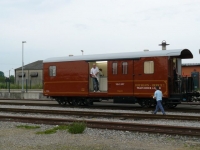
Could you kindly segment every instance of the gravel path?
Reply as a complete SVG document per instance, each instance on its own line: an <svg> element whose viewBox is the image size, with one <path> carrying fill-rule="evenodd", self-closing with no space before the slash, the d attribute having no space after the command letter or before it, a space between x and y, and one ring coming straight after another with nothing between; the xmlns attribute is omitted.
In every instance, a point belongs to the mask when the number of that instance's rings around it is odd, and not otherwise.
<svg viewBox="0 0 200 150"><path fill-rule="evenodd" d="M31 129L31 130L16 128L17 125L25 125L24 123L8 122L0 122L0 150L200 150L200 138L195 137L177 136L155 134L151 134L143 133L118 131L110 130L104 130L87 128L83 134L71 134L66 131L58 131L53 134L43 135L39 135L35 133L38 131L43 131L54 127L56 126L44 125L40 125L41 128L37 129ZM169 124L189 126L200 126L198 122L188 122L186 121L182 122L178 121L160 120L151 121L147 120L131 120L134 122L140 123L165 124ZM88 111L88 109L67 108L37 107L33 106L29 107L25 106L0 106L0 108L18 108L47 109L47 108L52 110L57 109L62 110L83 110ZM151 113L147 112L112 110L108 110L108 112L125 112L134 113ZM55 115L46 115L30 114L26 115L33 116L41 116L55 117ZM115 119L105 119L108 121L115 121ZM104 110L95 110L90 111L106 111ZM167 114L181 114L179 113L169 113ZM0 113L1 114L10 114L8 113ZM194 115L194 114L187 114L188 115ZM60 115L59 118L64 116ZM93 117L92 120L96 120ZM26 125L32 125L31 123ZM200 114L195 114L196 116Z"/></svg>

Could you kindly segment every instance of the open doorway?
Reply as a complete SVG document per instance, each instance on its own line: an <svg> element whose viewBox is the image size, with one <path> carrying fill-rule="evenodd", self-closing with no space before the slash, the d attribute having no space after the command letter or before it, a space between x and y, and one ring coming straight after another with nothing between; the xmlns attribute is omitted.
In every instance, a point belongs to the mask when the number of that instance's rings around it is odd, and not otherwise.
<svg viewBox="0 0 200 150"><path fill-rule="evenodd" d="M107 61L95 61L91 62L88 62L89 68L89 75L91 70L91 69L93 66L93 64L96 64L96 68L97 66L98 68L101 72L100 74L99 72L99 78L98 82L99 84L99 88L100 92L107 92L108 89L107 88L108 83L107 78L108 73L107 70ZM93 81L92 77L89 76L89 92L93 92L94 90L93 85Z"/></svg>
<svg viewBox="0 0 200 150"><path fill-rule="evenodd" d="M182 78L181 74L182 76L181 63L182 63L180 58L173 58L173 65L172 63L173 70L172 77L173 77L171 81L173 86L173 93L180 93L181 91Z"/></svg>

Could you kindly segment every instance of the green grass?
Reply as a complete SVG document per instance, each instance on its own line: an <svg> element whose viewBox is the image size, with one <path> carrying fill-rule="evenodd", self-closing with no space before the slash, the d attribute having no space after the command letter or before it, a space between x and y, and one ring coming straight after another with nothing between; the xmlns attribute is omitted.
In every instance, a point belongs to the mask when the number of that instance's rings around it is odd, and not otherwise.
<svg viewBox="0 0 200 150"><path fill-rule="evenodd" d="M57 130L53 128L54 129L51 129L43 131L36 132L36 134L52 134L57 132Z"/></svg>
<svg viewBox="0 0 200 150"><path fill-rule="evenodd" d="M18 128L31 129L37 129L41 127L37 126L32 126L24 125L15 126Z"/></svg>
<svg viewBox="0 0 200 150"><path fill-rule="evenodd" d="M66 125L60 125L56 127L54 127L54 129L59 130L67 130L68 128L68 126Z"/></svg>
<svg viewBox="0 0 200 150"><path fill-rule="evenodd" d="M57 132L57 130L68 130L68 132L74 134L78 134L83 133L86 127L86 124L82 122L75 122L69 125L61 125L54 127L54 128L43 131L36 132L36 134L53 134Z"/></svg>
<svg viewBox="0 0 200 150"><path fill-rule="evenodd" d="M68 126L66 125L61 125L54 127L54 128L43 131L40 131L35 134L52 134L57 132L57 130L67 130L68 128Z"/></svg>
<svg viewBox="0 0 200 150"><path fill-rule="evenodd" d="M68 132L74 134L78 134L83 133L86 127L86 124L83 122L75 122L69 125L61 125L54 127L54 128L43 131L36 132L36 134L53 134L57 132L57 130L68 130ZM33 126L23 125L19 125L15 127L19 128L30 129L36 129L41 127L38 126Z"/></svg>
<svg viewBox="0 0 200 150"><path fill-rule="evenodd" d="M68 132L74 134L78 134L83 133L86 127L86 124L83 122L75 122L71 124L70 124L68 128Z"/></svg>

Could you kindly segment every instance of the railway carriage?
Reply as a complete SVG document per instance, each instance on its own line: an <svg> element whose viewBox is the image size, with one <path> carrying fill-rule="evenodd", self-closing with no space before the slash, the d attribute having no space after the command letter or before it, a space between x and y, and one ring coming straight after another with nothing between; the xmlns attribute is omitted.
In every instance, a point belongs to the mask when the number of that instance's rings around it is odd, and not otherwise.
<svg viewBox="0 0 200 150"><path fill-rule="evenodd" d="M43 61L43 73L44 85L43 94L56 100L59 104L64 105L68 104L73 105L89 105L96 101L100 101L106 99L113 99L114 103L138 103L143 107L148 107L156 104L155 100L152 98L155 90L155 86L159 86L163 93L163 100L164 104L170 107L174 107L182 101L189 101L194 96L199 96L199 93L193 92L192 79L190 78L179 78L179 80L174 81L173 68L175 65L178 72L181 76L181 63L182 59L192 59L193 55L189 49L178 49L176 50L164 50L150 51L130 52L106 54L87 55L73 56L50 58ZM92 80L90 76L90 71L93 63L103 70L104 76L100 77L99 84L100 92L93 92L93 87Z"/></svg>

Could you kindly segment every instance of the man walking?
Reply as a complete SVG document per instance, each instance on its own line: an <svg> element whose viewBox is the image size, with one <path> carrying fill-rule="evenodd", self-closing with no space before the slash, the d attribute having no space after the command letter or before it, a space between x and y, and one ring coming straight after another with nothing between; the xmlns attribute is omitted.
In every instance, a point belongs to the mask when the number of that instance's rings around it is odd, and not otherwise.
<svg viewBox="0 0 200 150"><path fill-rule="evenodd" d="M154 94L153 98L156 99L157 103L155 111L151 114L156 114L159 109L162 111L163 115L167 115L166 114L162 105L162 91L160 91L158 86L154 87L156 88L156 90Z"/></svg>

